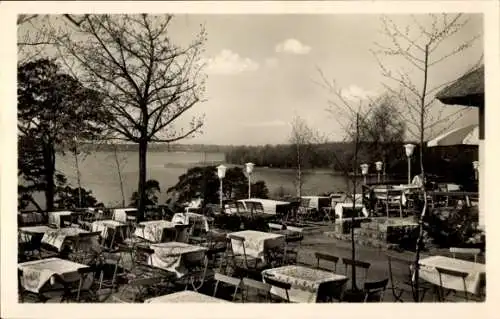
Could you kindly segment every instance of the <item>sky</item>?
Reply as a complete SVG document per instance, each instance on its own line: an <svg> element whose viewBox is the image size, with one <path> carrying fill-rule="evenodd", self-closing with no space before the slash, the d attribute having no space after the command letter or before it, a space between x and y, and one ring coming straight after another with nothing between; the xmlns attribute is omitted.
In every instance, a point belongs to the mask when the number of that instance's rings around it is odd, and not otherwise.
<svg viewBox="0 0 500 319"><path fill-rule="evenodd" d="M204 132L182 143L230 144L241 144L250 145L288 143L291 129L290 124L295 116L300 116L316 131L332 140L343 140L345 136L344 125L350 120L346 113L335 109L333 113L328 111L332 94L319 84L322 80L319 69L330 80L334 80L343 97L353 103L367 101L366 97L375 97L384 93L384 83L392 84L389 80L383 77L377 61L370 50L377 49L374 42L388 43L382 36L381 16L372 14L317 14L313 15L297 14L236 14L202 15L191 14L176 16L169 32L173 40L182 45L194 37L200 29L200 25L204 25L208 37L202 59L206 62L205 72L207 77L205 101L194 106L183 120L188 122L192 115L205 115ZM478 61L484 50L481 36L470 49L433 67L429 74L430 84L446 83L459 77ZM482 35L482 17L478 15L463 15L470 20L462 30L441 45L443 52L451 50L464 41L476 35ZM383 63L397 69L404 67L416 83L421 83L420 73L411 72L410 64L388 57ZM477 123L477 111L470 109L452 127ZM390 16L396 22L401 25L414 23L410 15ZM459 107L446 107L442 116L455 112ZM418 19L426 27L430 26L428 18Z"/></svg>
<svg viewBox="0 0 500 319"><path fill-rule="evenodd" d="M341 123L333 117L338 116L338 112L328 112L328 100L332 98L328 91L318 83L321 79L319 69L342 90L343 96L355 100L368 96L376 96L384 91L383 83L389 82L382 75L378 64L370 50L376 48L374 41L384 43L379 15L326 15L194 15L178 16L173 32L179 32L182 38L194 34L203 23L209 36L206 45L207 101L194 107L192 111L206 116L203 134L191 139L191 143L236 144L266 144L287 143L290 133L290 123L295 115L300 116L313 128L333 140L342 140L345 135L341 125L347 118L342 118ZM471 48L433 68L429 75L432 83L445 83L458 78L479 60L483 52L482 38L479 38ZM442 44L443 52L474 36L482 34L482 16L469 14L469 22L458 34ZM464 125L477 122L477 111L468 109L464 115L454 126ZM413 22L410 16L393 16L394 20L402 24ZM409 67L409 64L388 59L383 63ZM447 107L445 112L456 112L457 107Z"/></svg>

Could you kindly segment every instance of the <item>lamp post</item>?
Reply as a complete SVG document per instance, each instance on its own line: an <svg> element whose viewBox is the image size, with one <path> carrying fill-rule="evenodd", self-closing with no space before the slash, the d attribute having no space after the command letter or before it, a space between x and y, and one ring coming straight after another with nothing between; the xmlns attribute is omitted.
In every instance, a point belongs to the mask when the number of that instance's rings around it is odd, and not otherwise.
<svg viewBox="0 0 500 319"><path fill-rule="evenodd" d="M478 176L479 162L477 161L473 161L472 163L474 171L475 179L476 180L478 180Z"/></svg>
<svg viewBox="0 0 500 319"><path fill-rule="evenodd" d="M413 144L406 144L405 146L404 144L405 152L405 153L407 157L408 165L408 185L411 184L411 157L414 151L415 145Z"/></svg>
<svg viewBox="0 0 500 319"><path fill-rule="evenodd" d="M367 182L367 180L366 176L368 173L368 169L369 165L367 164L362 164L360 165L361 169L361 172L364 178L364 184L368 183Z"/></svg>
<svg viewBox="0 0 500 319"><path fill-rule="evenodd" d="M375 162L375 163L377 174L377 181L379 184L381 180L380 179L380 175L383 167L383 163L382 161L379 161Z"/></svg>
<svg viewBox="0 0 500 319"><path fill-rule="evenodd" d="M221 212L223 212L223 180L225 176L227 167L223 165L219 165L217 168L217 174L220 181L219 195Z"/></svg>
<svg viewBox="0 0 500 319"><path fill-rule="evenodd" d="M248 197L250 200L251 196L251 175L253 171L255 164L249 162L245 164L246 168L246 170L248 178Z"/></svg>

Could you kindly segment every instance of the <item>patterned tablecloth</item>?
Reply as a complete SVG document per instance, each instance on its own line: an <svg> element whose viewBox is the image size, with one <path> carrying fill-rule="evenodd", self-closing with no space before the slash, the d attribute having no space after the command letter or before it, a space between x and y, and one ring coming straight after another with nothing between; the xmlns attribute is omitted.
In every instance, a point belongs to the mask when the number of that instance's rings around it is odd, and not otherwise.
<svg viewBox="0 0 500 319"><path fill-rule="evenodd" d="M242 231L234 232L228 234L228 236L233 235L245 238L244 246L246 255L251 257L265 259L265 251L268 249L286 245L285 244L285 236L280 234L271 233L249 230ZM243 255L243 248L240 242L233 239L231 242L234 253Z"/></svg>
<svg viewBox="0 0 500 319"><path fill-rule="evenodd" d="M51 285L50 278L55 274L61 275L65 282L75 282L80 280L80 277L78 273L78 269L88 267L87 265L76 263L71 261L58 258L48 258L46 259L31 261L18 264L18 268L22 270L23 274L21 281L22 286L27 290L38 294L42 288L48 285ZM84 284L84 288L89 287L92 281L91 275Z"/></svg>
<svg viewBox="0 0 500 319"><path fill-rule="evenodd" d="M139 223L139 226L135 228L134 235L147 240L154 243L159 243L166 238L171 240L175 238L167 238L172 237L175 233L175 224L170 221L160 220L154 221L148 221ZM171 236L167 236L170 232Z"/></svg>
<svg viewBox="0 0 500 319"><path fill-rule="evenodd" d="M60 217L63 216L70 216L74 213L70 211L59 211L57 212L49 212L48 215L48 223L54 225L58 227L60 227Z"/></svg>
<svg viewBox="0 0 500 319"><path fill-rule="evenodd" d="M268 276L274 279L291 284L291 288L289 292L289 297L292 302L309 303L313 303L317 301L319 294L320 288L327 288L328 284L340 280L347 278L346 276L337 274L330 272L297 265L290 265L262 271L263 276ZM284 290L273 286L271 292L285 299L286 295Z"/></svg>
<svg viewBox="0 0 500 319"><path fill-rule="evenodd" d="M19 230L19 242L23 242L22 243L31 241L31 239L33 235L38 236L42 236L48 231L53 229L45 225L41 225L39 226L32 226L20 227Z"/></svg>
<svg viewBox="0 0 500 319"><path fill-rule="evenodd" d="M419 277L435 285L440 285L439 273L436 269L436 267L469 273L465 280L468 293L478 294L485 283L485 265L468 261L441 256L432 256L420 260L420 266ZM444 288L460 291L464 291L463 283L462 279L453 277L443 274L442 279Z"/></svg>
<svg viewBox="0 0 500 319"><path fill-rule="evenodd" d="M183 291L174 293L145 300L145 303L229 303L229 301L213 297L196 292L192 291Z"/></svg>
<svg viewBox="0 0 500 319"><path fill-rule="evenodd" d="M76 238L80 235L78 234L90 233L87 231L79 228L73 227L68 227L64 228L56 229L51 229L46 231L42 239L42 244L48 244L56 248L61 251L65 243L68 240Z"/></svg>
<svg viewBox="0 0 500 319"><path fill-rule="evenodd" d="M207 248L180 242L168 242L166 243L151 244L149 247L155 251L150 260L151 265L160 268L176 273L178 278L182 277L187 273L186 262L194 262L201 261L205 256Z"/></svg>
<svg viewBox="0 0 500 319"><path fill-rule="evenodd" d="M195 224L195 228L203 230L207 232L209 231L209 225L207 217L203 215L195 213L189 212L185 213L176 213L172 218L172 222L176 224L178 224L177 223L186 225L191 224Z"/></svg>

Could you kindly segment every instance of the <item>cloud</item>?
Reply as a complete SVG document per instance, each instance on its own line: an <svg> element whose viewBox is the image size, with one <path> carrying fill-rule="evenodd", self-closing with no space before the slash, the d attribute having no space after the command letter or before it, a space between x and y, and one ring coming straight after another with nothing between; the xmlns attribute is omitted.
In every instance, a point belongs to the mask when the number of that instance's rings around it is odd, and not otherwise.
<svg viewBox="0 0 500 319"><path fill-rule="evenodd" d="M270 121L261 122L247 123L243 123L244 126L249 127L271 127L282 126L287 125L287 123L283 121L279 120L274 120Z"/></svg>
<svg viewBox="0 0 500 319"><path fill-rule="evenodd" d="M350 101L354 101L365 100L374 98L378 96L378 93L375 91L366 90L358 86L354 85L350 85L350 86L341 90L341 94L343 98Z"/></svg>
<svg viewBox="0 0 500 319"><path fill-rule="evenodd" d="M271 57L272 58L267 58L265 61L265 65L270 68L274 68L278 66L278 59Z"/></svg>
<svg viewBox="0 0 500 319"><path fill-rule="evenodd" d="M295 39L291 38L290 38L281 43L277 44L275 48L276 52L281 53L286 53L297 54L302 55L307 54L311 51L311 47L301 43L301 42Z"/></svg>
<svg viewBox="0 0 500 319"><path fill-rule="evenodd" d="M259 68L259 64L251 59L242 57L238 54L227 49L225 49L220 52L214 57L205 60L206 64L206 72L214 74L236 74L244 72L254 71Z"/></svg>

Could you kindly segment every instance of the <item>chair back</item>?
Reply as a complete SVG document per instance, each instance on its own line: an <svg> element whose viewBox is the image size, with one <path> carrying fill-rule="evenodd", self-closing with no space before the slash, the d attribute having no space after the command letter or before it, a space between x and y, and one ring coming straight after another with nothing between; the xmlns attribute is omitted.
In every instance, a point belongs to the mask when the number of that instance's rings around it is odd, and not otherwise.
<svg viewBox="0 0 500 319"><path fill-rule="evenodd" d="M263 278L265 283L266 283L272 286L285 290L286 297L286 301L289 302L290 302L289 293L290 288L291 290L291 284L277 280L268 276L264 275Z"/></svg>
<svg viewBox="0 0 500 319"><path fill-rule="evenodd" d="M247 301L248 299L248 288L252 288L265 295L267 301L271 300L270 299L270 295L272 286L269 284L258 281L248 278L243 278L242 281L242 285L245 289L244 299L242 300Z"/></svg>
<svg viewBox="0 0 500 319"><path fill-rule="evenodd" d="M449 250L452 255L453 258L456 258L456 255L472 255L474 258L474 262L478 263L477 262L478 255L482 252L481 251L479 248L468 248L454 247L450 247Z"/></svg>
<svg viewBox="0 0 500 319"><path fill-rule="evenodd" d="M386 289L389 279L387 278L382 280L373 282L365 282L364 285L365 296L364 300L365 302L372 301L379 301L379 302L383 301L384 293Z"/></svg>
<svg viewBox="0 0 500 319"><path fill-rule="evenodd" d="M349 266L351 267L355 267L360 268L364 270L364 280L365 282L368 274L368 271L371 265L370 263L362 261L349 259L347 258L342 258L342 261L345 266L345 273L347 276Z"/></svg>
<svg viewBox="0 0 500 319"><path fill-rule="evenodd" d="M441 298L444 298L444 294L443 292L444 288L443 283L443 275L454 278L461 279L463 286L463 291L465 295L464 295L466 300L468 300L468 298L466 280L465 280L469 273L465 272L459 271L438 267L434 267L438 272L439 275L440 285L439 284Z"/></svg>
<svg viewBox="0 0 500 319"><path fill-rule="evenodd" d="M315 255L317 262L316 268L319 269L328 271L332 271L331 270L325 267L321 267L320 265L320 261L322 260L328 262L330 262L334 264L334 272L335 272L337 268L337 264L340 258L336 256L324 253L319 252L315 252Z"/></svg>
<svg viewBox="0 0 500 319"><path fill-rule="evenodd" d="M217 293L220 281L226 284L234 287L234 290L232 298L233 302L236 298L236 295L239 289L241 289L242 285L242 279L238 278L236 278L224 275L218 272L215 272L214 277L214 278L216 282L214 289L213 296L215 297Z"/></svg>

